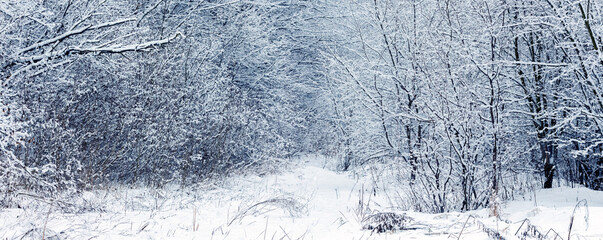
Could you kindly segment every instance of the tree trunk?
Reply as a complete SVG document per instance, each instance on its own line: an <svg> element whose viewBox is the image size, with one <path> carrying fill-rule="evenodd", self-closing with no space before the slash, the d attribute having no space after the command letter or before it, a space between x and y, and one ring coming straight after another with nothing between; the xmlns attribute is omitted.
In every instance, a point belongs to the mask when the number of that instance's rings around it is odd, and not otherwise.
<svg viewBox="0 0 603 240"><path fill-rule="evenodd" d="M541 158L544 164L544 173L545 179L544 183L543 188L547 189L548 188L552 188L552 184L555 170L552 158L551 159L552 154L552 150L553 151L555 147L553 143L547 142L541 142L540 147L541 145Z"/></svg>

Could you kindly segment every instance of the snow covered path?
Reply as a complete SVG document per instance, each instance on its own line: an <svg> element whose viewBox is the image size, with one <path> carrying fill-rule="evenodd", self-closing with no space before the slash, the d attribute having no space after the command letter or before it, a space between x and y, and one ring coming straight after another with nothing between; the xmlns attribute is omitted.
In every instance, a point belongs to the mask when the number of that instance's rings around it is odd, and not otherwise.
<svg viewBox="0 0 603 240"><path fill-rule="evenodd" d="M572 232L572 239L603 239L603 193L581 188L560 188L538 191L534 196L527 196L520 200L505 203L502 210L502 221L487 217L487 209L463 213L426 214L413 212L397 211L392 208L387 194L373 194L369 178L357 180L345 174L340 174L323 168L320 160L306 160L287 173L262 177L252 176L238 177L205 191L186 192L174 190L116 189L109 192L88 193L85 197L91 206L103 206L104 212L91 212L80 214L59 214L42 205L37 209L9 209L0 211L0 239L41 239L43 234L48 239L301 239L457 239L460 233L460 239L489 239L487 232L500 234L506 239L519 239L519 235L533 226L544 235L551 228L563 239L567 239L569 221L577 202L585 198L588 205L588 221L585 221L586 208L581 207L576 210ZM408 215L414 219L412 226L418 229L379 234L362 229L361 219L365 216L361 210L367 214L371 211L391 211ZM552 239L555 233L551 231L545 239Z"/></svg>

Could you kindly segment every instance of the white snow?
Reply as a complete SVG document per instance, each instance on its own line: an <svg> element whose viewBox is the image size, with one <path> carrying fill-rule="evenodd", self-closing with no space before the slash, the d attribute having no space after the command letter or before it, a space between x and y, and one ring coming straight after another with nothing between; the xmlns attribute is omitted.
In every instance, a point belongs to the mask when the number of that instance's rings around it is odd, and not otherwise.
<svg viewBox="0 0 603 240"><path fill-rule="evenodd" d="M103 206L104 212L95 211L77 214L60 213L44 204L34 207L0 210L0 239L41 239L43 234L48 239L95 239L417 239L459 239L485 239L489 239L484 229L489 229L501 233L505 239L521 239L515 234L520 227L525 231L527 224L521 226L525 218L543 234L552 229L563 239L568 239L570 219L577 203L584 199L589 207L577 207L570 239L603 239L603 193L580 187L576 188L563 187L539 191L502 204L501 219L489 218L487 209L461 213L430 214L396 210L381 191L374 194L369 177L353 177L346 173L338 173L325 168L324 158L313 157L302 160L289 170L279 174L260 176L244 176L232 178L196 191L173 188L158 190L145 189L113 188L109 191L97 191L84 194L85 203L91 206ZM378 234L362 229L360 207L360 201L372 211L392 211L406 214L415 220L411 225L417 229ZM546 239L553 239L552 231ZM586 210L589 217L585 220Z"/></svg>

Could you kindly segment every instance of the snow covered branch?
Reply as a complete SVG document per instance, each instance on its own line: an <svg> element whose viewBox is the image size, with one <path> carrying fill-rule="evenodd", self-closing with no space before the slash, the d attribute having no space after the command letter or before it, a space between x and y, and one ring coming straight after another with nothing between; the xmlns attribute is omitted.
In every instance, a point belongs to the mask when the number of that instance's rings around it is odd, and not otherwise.
<svg viewBox="0 0 603 240"><path fill-rule="evenodd" d="M100 53L121 53L133 51L147 51L153 48L169 43L174 40L178 37L184 37L183 33L177 32L168 38L152 41L137 44L121 45L117 45L106 47L96 47L82 48L76 47L70 48L60 51L49 52L44 54L24 57L17 57L15 61L25 63L32 62L36 62L41 60L65 56L72 54Z"/></svg>
<svg viewBox="0 0 603 240"><path fill-rule="evenodd" d="M178 37L184 37L183 33L177 32L171 36L167 38L153 41L146 42L138 44L122 45L106 47L77 48L73 48L66 51L65 50L65 54L74 54L97 53L120 53L134 51L147 51L152 48L160 46L171 42Z"/></svg>
<svg viewBox="0 0 603 240"><path fill-rule="evenodd" d="M96 25L91 25L68 31L56 37L37 43L17 51L14 55L16 57L24 53L38 48L46 45L61 41L72 36L77 35L83 33L87 31L98 29L109 27L117 25L136 20L136 18L125 18L127 19L122 19L110 22L108 22Z"/></svg>

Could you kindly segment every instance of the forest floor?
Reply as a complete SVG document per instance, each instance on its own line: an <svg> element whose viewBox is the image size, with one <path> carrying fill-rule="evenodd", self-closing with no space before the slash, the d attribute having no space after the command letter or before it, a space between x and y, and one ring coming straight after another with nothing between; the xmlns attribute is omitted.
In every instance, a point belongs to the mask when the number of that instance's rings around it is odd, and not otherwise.
<svg viewBox="0 0 603 240"><path fill-rule="evenodd" d="M110 190L89 192L83 195L84 203L102 210L79 213L60 213L53 208L40 203L37 208L7 209L0 210L0 239L222 239L442 239L487 239L491 238L521 239L521 235L527 234L527 239L536 239L538 233L548 235L542 239L567 239L572 213L574 217L570 239L603 239L603 193L582 188L562 187L539 191L501 204L501 219L488 217L488 209L459 213L427 214L409 211L400 211L393 208L392 196L399 193L386 189L372 190L364 187L371 185L370 177L351 176L347 173L338 173L325 168L324 159L316 157L302 160L288 170L278 174L269 174L262 176L239 176L196 190L167 189L157 190L142 188L114 188ZM384 233L378 233L363 229L362 219L373 212L393 212L412 218L406 225L407 230ZM575 207L581 200L580 207Z"/></svg>

